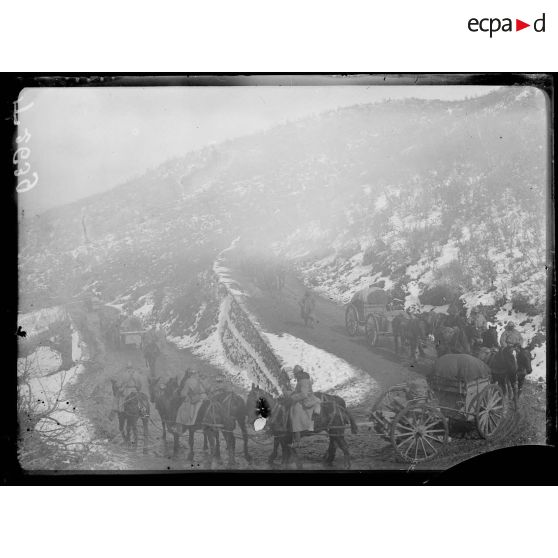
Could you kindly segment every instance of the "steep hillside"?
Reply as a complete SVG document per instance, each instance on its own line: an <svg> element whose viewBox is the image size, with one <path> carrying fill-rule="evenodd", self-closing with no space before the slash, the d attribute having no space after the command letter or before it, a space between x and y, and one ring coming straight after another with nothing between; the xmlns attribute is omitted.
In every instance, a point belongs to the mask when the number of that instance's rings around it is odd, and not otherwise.
<svg viewBox="0 0 558 558"><path fill-rule="evenodd" d="M395 287L412 305L434 285L443 286L470 305L480 301L521 311L539 328L545 299L545 207L547 174L546 108L544 95L533 88L505 88L481 98L450 102L414 99L356 106L331 112L184 155L105 193L20 221L21 311L64 304L96 290L105 301L137 310L148 321L164 323L173 336L208 327L217 314L206 278L217 255L239 236L241 248L254 253L273 250L284 258L295 261L309 284L344 302L358 287L383 278L387 287Z"/></svg>

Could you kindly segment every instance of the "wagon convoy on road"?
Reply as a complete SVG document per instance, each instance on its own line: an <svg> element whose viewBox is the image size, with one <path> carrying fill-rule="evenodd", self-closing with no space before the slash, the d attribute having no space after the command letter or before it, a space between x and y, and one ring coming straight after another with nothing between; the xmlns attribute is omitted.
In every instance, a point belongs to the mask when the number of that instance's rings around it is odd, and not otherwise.
<svg viewBox="0 0 558 558"><path fill-rule="evenodd" d="M329 447L323 461L332 464L337 446L343 451L345 467L350 467L349 446L343 437L348 427L355 434L359 426L372 426L375 433L391 445L397 460L414 464L427 461L439 456L454 429L471 432L475 430L482 439L491 440L508 436L517 422L517 392L501 382L502 370L492 370L486 363L472 355L444 346L445 354L439 355L425 379L392 386L379 397L370 411L368 422L357 424L341 398L323 393L312 393L310 376L299 367L295 388L290 387L291 378L283 368L282 394L267 394L254 385L246 402L220 383L208 388L203 381L197 380L194 406L197 414L190 424L181 424L179 407L185 399L184 386L193 385L188 370L182 381L172 377L164 386L158 380L155 364L159 353L145 349L155 344L139 321L129 314L125 319L120 318L113 323L119 349L130 345L142 349L150 370L151 401L159 411L162 431L174 435L174 452L178 450L180 437L188 435L193 456L193 433L197 430L203 431L205 440L212 440L210 451L212 458L219 457L219 432L223 435L233 465L235 438L242 439L248 457L248 437L261 444L274 439L270 464L281 448L284 466L292 459L302 466L295 449L301 433L306 436L324 434L329 437ZM442 321L434 322L431 317L411 316L405 310L402 301L392 298L381 288L371 287L357 292L345 308L345 323L348 334L353 337L363 328L368 344L376 346L380 336L392 336L397 351L397 341L409 345L413 357L427 337L433 341L444 328ZM293 429L292 409L307 399L320 410L310 418L313 426L307 431L296 433ZM233 396L235 401L234 417L229 412ZM481 347L482 351L496 353L497 349ZM464 326L457 316L455 330ZM268 421L263 432L256 432L261 426ZM248 436L246 426L254 425ZM240 436L235 433L235 427L240 428ZM481 340L482 336L475 332L475 338Z"/></svg>

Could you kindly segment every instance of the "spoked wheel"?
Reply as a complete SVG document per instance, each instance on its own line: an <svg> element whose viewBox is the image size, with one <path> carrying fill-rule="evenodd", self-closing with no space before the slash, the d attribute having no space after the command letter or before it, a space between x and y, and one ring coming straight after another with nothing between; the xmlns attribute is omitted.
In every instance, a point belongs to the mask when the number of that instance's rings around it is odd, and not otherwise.
<svg viewBox="0 0 558 558"><path fill-rule="evenodd" d="M355 336L358 331L358 317L357 312L354 306L351 305L347 307L345 317L346 330L350 336Z"/></svg>
<svg viewBox="0 0 558 558"><path fill-rule="evenodd" d="M490 384L484 388L478 396L476 404L476 423L478 432L481 437L488 440L494 437L499 431L506 417L506 410L505 397L502 389L497 384Z"/></svg>
<svg viewBox="0 0 558 558"><path fill-rule="evenodd" d="M378 330L376 321L373 315L369 315L366 320L365 327L365 331L367 340L370 346L376 346L378 339Z"/></svg>
<svg viewBox="0 0 558 558"><path fill-rule="evenodd" d="M407 404L407 393L408 389L405 384L399 384L391 387L382 393L373 406L370 413L369 418L373 423L374 430L387 441L391 441L390 437L391 425L392 421L400 410Z"/></svg>
<svg viewBox="0 0 558 558"><path fill-rule="evenodd" d="M406 462L415 463L427 461L435 457L447 442L448 438L448 427L447 420L439 409L424 403L418 403L407 407L399 412L392 423L391 434L391 442L399 458Z"/></svg>

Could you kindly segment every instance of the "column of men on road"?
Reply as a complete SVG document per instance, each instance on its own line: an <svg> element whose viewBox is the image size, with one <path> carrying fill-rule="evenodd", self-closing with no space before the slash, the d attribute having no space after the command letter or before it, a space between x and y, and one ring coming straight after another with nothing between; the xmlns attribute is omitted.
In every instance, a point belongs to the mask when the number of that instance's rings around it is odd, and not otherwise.
<svg viewBox="0 0 558 558"><path fill-rule="evenodd" d="M320 401L313 393L311 376L297 364L293 369L293 378L296 383L294 390L291 385L291 379L286 368L281 369L279 380L283 397L287 402L289 409L291 426L296 438L302 431L314 431L314 421L320 413ZM234 390L232 385L222 374L212 380L206 376L202 377L197 370L186 368L184 380L180 395L184 396L184 402L179 409L176 422L187 426L196 424L202 410L213 393ZM124 401L131 396L142 391L141 373L128 361L122 378L122 371L119 372L117 381L119 388L115 393L113 411L122 411ZM449 320L456 325L469 323L482 332L486 331L488 324L484 312L474 307L468 319L464 310L460 312L450 308ZM306 290L299 303L304 324L313 328L316 322L314 297L310 290ZM500 347L523 346L523 338L511 321L506 324L505 329L500 336L499 343ZM152 368L151 375L155 374Z"/></svg>
<svg viewBox="0 0 558 558"><path fill-rule="evenodd" d="M282 395L288 403L292 431L295 435L295 440L299 440L301 432L314 430L314 424L321 411L321 401L313 392L313 382L310 376L299 364L292 369L295 388L292 387L292 381L287 367L281 368L279 379ZM192 426L198 424L200 415L203 411L212 395L221 392L234 392L234 386L224 375L219 375L212 379L207 376L202 377L198 370L188 367L185 371L185 380L180 395L184 396L184 401L178 410L176 422L185 426ZM124 374L120 370L115 381L118 387L114 392L114 403L111 412L111 416L123 411L124 402L129 398L136 396L143 391L142 375L130 360L124 368Z"/></svg>

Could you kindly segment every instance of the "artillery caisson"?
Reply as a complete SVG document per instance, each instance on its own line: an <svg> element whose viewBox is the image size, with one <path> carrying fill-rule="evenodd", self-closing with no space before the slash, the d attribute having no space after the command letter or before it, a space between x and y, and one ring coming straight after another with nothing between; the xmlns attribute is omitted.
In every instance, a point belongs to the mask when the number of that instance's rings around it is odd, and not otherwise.
<svg viewBox="0 0 558 558"><path fill-rule="evenodd" d="M501 388L490 379L490 370L482 362L470 355L457 355L451 354L439 358L435 363L434 372L427 377L425 387L413 382L392 386L378 399L372 410L370 417L377 434L391 444L398 459L404 462L416 463L430 460L437 456L449 440L449 428L452 423L468 424L477 430L479 436L486 440L506 435L513 426L513 411Z"/></svg>

